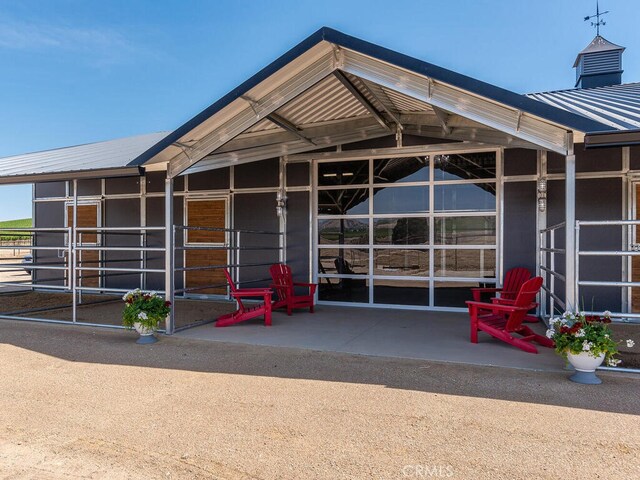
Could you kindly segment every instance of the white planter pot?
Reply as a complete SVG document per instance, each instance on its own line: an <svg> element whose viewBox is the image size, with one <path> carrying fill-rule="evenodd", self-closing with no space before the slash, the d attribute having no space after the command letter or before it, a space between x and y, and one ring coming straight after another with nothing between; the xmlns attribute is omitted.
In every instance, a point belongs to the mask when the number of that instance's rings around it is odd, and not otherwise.
<svg viewBox="0 0 640 480"><path fill-rule="evenodd" d="M147 344L154 343L158 340L154 335L157 329L153 328L149 328L143 325L138 322L134 323L134 328L140 337L136 343L141 344Z"/></svg>
<svg viewBox="0 0 640 480"><path fill-rule="evenodd" d="M578 383L589 384L600 384L601 381L595 374L596 369L601 365L606 355L603 353L598 356L594 356L588 352L582 352L578 354L574 354L568 351L567 356L568 360L577 372L569 378L571 380Z"/></svg>

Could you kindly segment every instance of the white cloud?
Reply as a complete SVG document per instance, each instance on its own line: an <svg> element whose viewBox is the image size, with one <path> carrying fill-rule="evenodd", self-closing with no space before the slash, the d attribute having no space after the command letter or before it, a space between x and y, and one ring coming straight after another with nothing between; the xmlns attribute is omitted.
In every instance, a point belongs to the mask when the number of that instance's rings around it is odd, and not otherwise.
<svg viewBox="0 0 640 480"><path fill-rule="evenodd" d="M8 21L0 19L0 49L35 51L59 50L85 55L91 64L101 65L125 62L141 51L122 34L114 30L103 28L85 28L18 21Z"/></svg>

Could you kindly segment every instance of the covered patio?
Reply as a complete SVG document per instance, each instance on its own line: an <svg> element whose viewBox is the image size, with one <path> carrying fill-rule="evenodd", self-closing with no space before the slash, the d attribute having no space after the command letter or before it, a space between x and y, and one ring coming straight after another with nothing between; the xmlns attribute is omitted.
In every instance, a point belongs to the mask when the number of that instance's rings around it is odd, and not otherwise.
<svg viewBox="0 0 640 480"><path fill-rule="evenodd" d="M211 325L203 325L176 333L176 337L251 345L298 348L319 351L478 365L550 371L561 371L565 363L551 349L540 347L537 355L528 354L482 333L478 344L470 344L469 339L469 316L465 313L443 312L420 312L405 310L370 308L349 308L324 305L318 307L314 315L301 311L289 316L282 312L273 312L273 327L262 327L260 319L243 323L227 328L215 328ZM544 325L538 324L532 328L544 332Z"/></svg>

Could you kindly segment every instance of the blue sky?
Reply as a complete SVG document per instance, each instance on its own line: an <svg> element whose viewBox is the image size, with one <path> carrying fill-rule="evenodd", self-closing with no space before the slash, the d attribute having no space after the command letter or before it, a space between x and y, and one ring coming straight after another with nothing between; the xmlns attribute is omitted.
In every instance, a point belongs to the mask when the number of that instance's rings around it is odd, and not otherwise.
<svg viewBox="0 0 640 480"><path fill-rule="evenodd" d="M319 28L326 26L521 93L574 87L573 64L576 54L590 42L596 32L582 18L595 10L595 0L505 0L355 1L339 0L255 1L79 0L35 1L0 0L0 157L16 154L175 128ZM640 36L637 32L640 7L638 0L601 0L601 10L611 10L601 33L609 40L626 47L624 82L640 80ZM0 187L0 220L30 216L30 187Z"/></svg>

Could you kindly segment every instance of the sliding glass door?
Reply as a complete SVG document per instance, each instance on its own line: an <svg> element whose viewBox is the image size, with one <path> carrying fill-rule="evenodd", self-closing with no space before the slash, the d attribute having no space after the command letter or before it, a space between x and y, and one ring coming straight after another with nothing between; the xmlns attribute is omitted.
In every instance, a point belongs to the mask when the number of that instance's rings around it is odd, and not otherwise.
<svg viewBox="0 0 640 480"><path fill-rule="evenodd" d="M319 300L325 302L344 302L374 305L399 305L417 308L450 307L464 307L464 301L469 298L469 287L496 283L497 210L496 150L487 152L453 153L424 156L347 160L318 160L315 165L317 272L319 283Z"/></svg>

